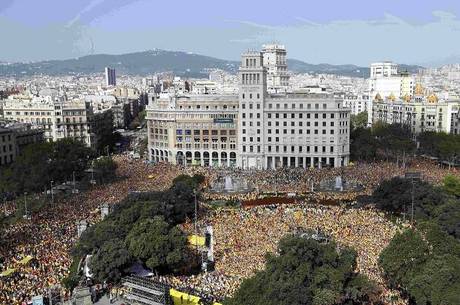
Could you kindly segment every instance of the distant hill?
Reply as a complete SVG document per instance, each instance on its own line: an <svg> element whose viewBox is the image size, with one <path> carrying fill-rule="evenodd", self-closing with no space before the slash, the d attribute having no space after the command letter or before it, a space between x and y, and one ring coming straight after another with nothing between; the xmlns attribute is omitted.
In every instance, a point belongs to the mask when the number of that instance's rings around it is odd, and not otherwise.
<svg viewBox="0 0 460 305"><path fill-rule="evenodd" d="M190 53L158 50L152 50L150 51L140 52L118 55L108 55L104 54L96 55L90 55L74 59L44 61L33 63L22 63L6 64L0 65L0 75L6 76L11 75L31 75L35 74L56 75L83 74L102 73L107 66L115 68L119 74L140 75L145 75L152 74L156 72L165 72L169 71L173 72L177 75L200 76L207 75L206 69L215 68L236 72L238 67L238 63Z"/></svg>
<svg viewBox="0 0 460 305"><path fill-rule="evenodd" d="M180 76L197 77L207 77L209 69L221 69L233 73L238 72L239 61L234 61L219 59L207 56L184 52L157 50L151 50L149 51L140 52L118 55L109 55L105 54L91 55L73 59L44 61L31 63L0 63L0 76L55 75L87 74L98 73L103 73L105 67L109 66L116 69L118 74L139 75L150 75L157 72L172 72L176 75ZM320 73L340 75L360 77L369 77L369 68L352 65L309 64L299 60L292 59L288 59L288 69L296 73ZM407 66L409 71L415 71L419 68L415 66Z"/></svg>
<svg viewBox="0 0 460 305"><path fill-rule="evenodd" d="M293 59L287 59L288 69L296 73L329 74L347 76L368 78L370 74L370 68L366 67L362 67L350 64L340 65L333 65L324 63L320 64L312 64L306 63L302 61ZM416 73L419 69L423 69L423 66L409 65L399 64L399 71L407 71L412 73Z"/></svg>

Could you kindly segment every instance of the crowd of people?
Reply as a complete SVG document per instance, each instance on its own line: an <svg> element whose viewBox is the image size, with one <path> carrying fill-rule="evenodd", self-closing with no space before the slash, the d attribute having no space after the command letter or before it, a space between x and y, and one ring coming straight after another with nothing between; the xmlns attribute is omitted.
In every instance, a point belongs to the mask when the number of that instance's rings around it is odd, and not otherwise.
<svg viewBox="0 0 460 305"><path fill-rule="evenodd" d="M115 204L119 202L131 191L163 190L169 187L179 172L178 168L163 164L151 166L141 161L135 161L126 156L116 156L118 178L110 184L95 186L85 192L64 197L56 197L54 206L50 203L28 219L22 219L4 229L0 241L0 273L9 269L15 271L7 276L0 277L0 304L21 304L29 300L36 295L47 295L48 289L59 284L68 273L71 262L70 251L77 239L77 221L84 220L91 224L101 220L100 208L104 203ZM19 260L28 255L33 256L33 262L26 265L21 265ZM13 213L9 202L9 213ZM28 204L33 206L33 201Z"/></svg>
<svg viewBox="0 0 460 305"><path fill-rule="evenodd" d="M222 209L211 212L200 220L200 226L212 225L215 238L214 256L216 263L216 271L211 274L204 274L192 277L172 277L170 282L191 287L195 290L222 298L233 295L238 288L243 279L248 278L264 268L265 262L265 256L267 252L276 253L277 245L280 239L287 234L298 232L304 229L317 230L329 236L342 247L346 246L355 249L358 255L357 262L357 271L366 275L380 286L384 292L384 296L397 295L397 292L386 289L377 264L380 251L384 249L398 230L398 226L387 220L382 213L370 208L365 209L355 208L351 209L344 206L327 206L301 202L292 205L273 205L262 207L255 207L248 209ZM188 232L193 232L193 223L183 224L183 229Z"/></svg>
<svg viewBox="0 0 460 305"><path fill-rule="evenodd" d="M248 277L264 267L264 256L266 252L275 252L277 243L282 236L299 227L320 229L333 237L339 245L354 247L358 253L358 270L385 287L377 266L377 256L398 229L373 209L347 209L343 207L313 205L310 197L303 197L302 201L294 205L271 207L259 207L247 209L223 209L201 215L200 223L214 226L216 268L215 272L186 277L167 277L163 279L179 290L192 289L212 298L219 299L233 294L243 279ZM163 190L169 187L178 174L203 174L206 178L205 187L209 187L221 173L220 169L196 167L181 167L162 163L151 165L143 161L130 159L126 154L113 157L118 164L117 178L109 184L92 186L88 191L56 198L54 205L50 204L32 214L30 219L23 219L3 229L0 248L0 272L15 269L12 273L0 278L0 304L21 304L30 300L34 295L45 294L49 288L58 285L68 273L71 262L70 251L77 239L77 221L86 220L90 225L101 220L100 207L104 204L117 204L130 192L157 190ZM204 191L204 198L242 201L260 198L266 192L295 192L299 194L311 192L311 184L319 185L321 181L334 178L338 175L349 181L357 181L363 185L365 192L369 191L383 179L402 174L406 171L420 171L426 180L438 183L447 172L433 163L414 160L409 168L403 169L391 163L358 164L342 169L285 169L264 171L260 170L225 170L225 172L247 180L253 187L249 192L238 194L217 194ZM352 201L357 192L347 192L337 195L317 194L315 198L327 198L334 196ZM0 213L14 213L14 203L8 202L0 205ZM21 264L20 260L29 254L33 259L28 264ZM182 225L185 231L190 230L191 223Z"/></svg>

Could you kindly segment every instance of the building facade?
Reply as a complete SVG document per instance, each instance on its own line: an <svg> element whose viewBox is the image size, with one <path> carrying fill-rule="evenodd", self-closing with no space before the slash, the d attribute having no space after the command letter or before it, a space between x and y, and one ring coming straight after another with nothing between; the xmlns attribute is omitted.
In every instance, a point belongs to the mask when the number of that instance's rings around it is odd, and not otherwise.
<svg viewBox="0 0 460 305"><path fill-rule="evenodd" d="M376 100L383 99L384 100L388 98L392 99L405 98L413 98L415 87L415 78L407 72L398 72L398 65L391 62L383 62L381 63L373 63L370 68L369 91L370 98L368 106L369 110L373 109L373 101ZM373 120L373 112L369 111L368 114L368 123L371 124Z"/></svg>
<svg viewBox="0 0 460 305"><path fill-rule="evenodd" d="M343 98L343 106L350 109L352 115L356 115L362 112L368 112L369 114L369 96L364 94L345 94Z"/></svg>
<svg viewBox="0 0 460 305"><path fill-rule="evenodd" d="M6 165L12 163L14 160L16 156L16 144L14 134L12 130L11 129L3 128L0 127L0 166Z"/></svg>
<svg viewBox="0 0 460 305"><path fill-rule="evenodd" d="M93 111L89 102L79 101L80 100L61 102L44 101L14 100L5 100L3 104L3 114L5 120L23 123L29 123L33 126L41 126L44 130L44 137L46 141L56 141L65 138L70 138L81 141L92 148L94 138L91 132L90 121L93 115Z"/></svg>
<svg viewBox="0 0 460 305"><path fill-rule="evenodd" d="M373 118L374 122L382 122L390 124L394 123L403 124L409 126L413 132L417 134L426 131L443 132L447 133L460 134L460 100L439 100L434 94L427 96L416 96L411 99L386 99L374 100L373 107Z"/></svg>
<svg viewBox="0 0 460 305"><path fill-rule="evenodd" d="M338 167L349 163L349 131L350 109L343 107L343 99L324 93L296 92L269 93L267 69L264 65L264 52L249 51L242 54L239 72L239 95L207 95L164 93L149 103L147 110L149 153L150 160L156 162L164 161L176 164L211 166L234 166L246 169L252 168L265 169L288 167Z"/></svg>
<svg viewBox="0 0 460 305"><path fill-rule="evenodd" d="M238 97L234 95L177 95L173 93L163 93L147 105L148 148L150 160L156 162L163 161L181 165L222 166L227 167L236 166L237 150L237 135Z"/></svg>
<svg viewBox="0 0 460 305"><path fill-rule="evenodd" d="M286 92L289 87L289 81L290 77L287 70L286 49L284 45L274 44L267 44L263 46L262 54L263 52L263 64L267 71L267 88L269 92L277 93L280 92Z"/></svg>
<svg viewBox="0 0 460 305"><path fill-rule="evenodd" d="M39 128L32 128L31 124L17 123L13 123L0 126L0 166L9 164L13 162L16 158L23 150L27 145L37 143L43 142L44 140L43 133L44 135L43 129Z"/></svg>
<svg viewBox="0 0 460 305"><path fill-rule="evenodd" d="M114 69L107 67L105 69L105 75L106 85L107 87L112 86L116 86L116 73L115 69Z"/></svg>

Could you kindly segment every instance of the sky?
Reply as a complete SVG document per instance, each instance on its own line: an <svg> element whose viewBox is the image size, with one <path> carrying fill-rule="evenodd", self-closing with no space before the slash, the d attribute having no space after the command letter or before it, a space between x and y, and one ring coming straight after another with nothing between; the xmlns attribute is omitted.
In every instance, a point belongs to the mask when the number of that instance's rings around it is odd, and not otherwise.
<svg viewBox="0 0 460 305"><path fill-rule="evenodd" d="M263 43L277 42L286 45L289 57L310 63L351 64L366 66L375 61L390 60L400 63L430 65L460 59L460 0L284 0L280 1L238 0L36 0L0 0L0 61L10 62L73 58L91 54L120 54L155 49L160 49L191 52L226 59L237 60L242 52L248 49L260 49Z"/></svg>

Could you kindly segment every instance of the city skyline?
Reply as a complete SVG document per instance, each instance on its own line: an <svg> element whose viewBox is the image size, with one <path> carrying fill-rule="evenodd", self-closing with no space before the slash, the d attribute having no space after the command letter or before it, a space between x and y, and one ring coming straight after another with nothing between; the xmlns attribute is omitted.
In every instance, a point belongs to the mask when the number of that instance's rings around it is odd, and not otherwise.
<svg viewBox="0 0 460 305"><path fill-rule="evenodd" d="M219 58L235 60L242 50L259 48L263 43L278 41L289 48L288 58L298 59L309 63L352 64L367 66L374 61L390 60L401 63L427 66L460 61L460 43L453 38L460 32L460 4L450 0L444 0L431 3L388 1L369 2L357 0L347 2L329 1L306 3L285 2L281 5L273 2L246 3L239 1L218 4L211 1L201 1L193 6L186 2L181 2L173 8L168 4L142 0L84 0L68 3L52 0L36 2L24 0L10 0L0 3L0 33L9 43L4 44L0 57L0 61L14 62L72 58L93 54L121 54L158 48L168 50L186 51Z"/></svg>

